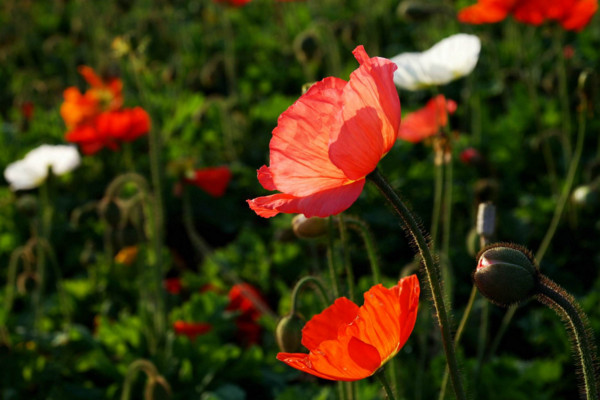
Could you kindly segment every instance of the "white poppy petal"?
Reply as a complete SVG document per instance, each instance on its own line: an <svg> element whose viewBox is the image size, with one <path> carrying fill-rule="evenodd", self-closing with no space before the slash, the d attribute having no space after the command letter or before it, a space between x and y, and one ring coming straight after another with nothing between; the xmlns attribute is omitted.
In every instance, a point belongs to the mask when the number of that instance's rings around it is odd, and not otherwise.
<svg viewBox="0 0 600 400"><path fill-rule="evenodd" d="M429 49L421 53L403 53L391 59L398 67L394 76L395 84L401 88L409 90L415 90L434 85L443 85L472 72L478 60L481 44L478 36L466 34L455 34L439 42Z"/></svg>
<svg viewBox="0 0 600 400"><path fill-rule="evenodd" d="M9 183L12 190L23 190L30 189L38 187L46 178L50 167L54 175L62 175L76 168L80 163L80 155L75 147L66 145L42 145L26 154L23 159L10 164L4 171L4 177Z"/></svg>

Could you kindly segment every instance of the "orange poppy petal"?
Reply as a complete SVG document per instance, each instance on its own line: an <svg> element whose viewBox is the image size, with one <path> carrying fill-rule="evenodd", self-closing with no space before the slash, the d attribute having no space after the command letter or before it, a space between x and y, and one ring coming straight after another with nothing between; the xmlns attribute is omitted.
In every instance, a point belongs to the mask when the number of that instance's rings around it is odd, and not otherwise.
<svg viewBox="0 0 600 400"><path fill-rule="evenodd" d="M579 0L575 5L570 11L566 17L561 21L561 24L565 29L570 30L581 31L589 22L592 17L598 9L598 4L597 0Z"/></svg>
<svg viewBox="0 0 600 400"><path fill-rule="evenodd" d="M350 182L343 172L331 162L327 151L330 132L338 130L341 124L339 113L341 107L341 94L346 82L337 78L329 77L315 84L279 117L277 126L273 131L273 136L270 143L270 169L274 183L279 191L299 197L311 195L321 191L341 186Z"/></svg>
<svg viewBox="0 0 600 400"><path fill-rule="evenodd" d="M418 279L416 275L412 275L402 279L399 283L399 291L400 315L402 316L400 320L400 343L399 348L402 348L408 339L414 328L417 316L420 293L420 288Z"/></svg>
<svg viewBox="0 0 600 400"><path fill-rule="evenodd" d="M514 2L514 1L493 0L489 1L481 0L476 4L463 8L458 14L458 21L465 23L478 24L495 23L504 20L507 16Z"/></svg>
<svg viewBox="0 0 600 400"><path fill-rule="evenodd" d="M447 114L449 108L453 112L456 108L456 103L447 101L443 95L439 95L428 101L425 107L421 109L409 114L404 118L400 127L398 138L404 140L414 143L420 142L426 138L434 135L439 132L440 128L447 125L448 119Z"/></svg>
<svg viewBox="0 0 600 400"><path fill-rule="evenodd" d="M312 350L319 346L323 341L337 339L340 327L348 325L357 317L359 308L355 303L344 297L337 299L334 303L319 314L315 315L302 329L302 343L308 350Z"/></svg>
<svg viewBox="0 0 600 400"><path fill-rule="evenodd" d="M344 171L345 175L354 180L361 179L374 170L378 162L391 148L396 140L400 123L400 103L397 91L393 81L393 73L397 68L396 64L386 59L376 57L370 58L362 46L358 46L353 53L361 66L351 74L348 84L343 91L343 108L342 113L344 122L340 130L331 130L329 144L329 156L334 164Z"/></svg>
<svg viewBox="0 0 600 400"><path fill-rule="evenodd" d="M78 67L78 71L84 78L88 83L90 86L95 87L103 87L104 85L103 81L95 72L91 67L82 65L83 66Z"/></svg>
<svg viewBox="0 0 600 400"><path fill-rule="evenodd" d="M300 370L325 379L345 381L354 381L362 379L372 375L381 365L381 359L376 348L352 336L345 336L335 340L328 340L321 343L319 347L308 354L294 353L278 353L277 358L290 366Z"/></svg>
<svg viewBox="0 0 600 400"><path fill-rule="evenodd" d="M365 183L365 178L342 186L333 188L302 197L297 197L293 195L282 193L255 198L247 201L251 209L255 211L259 216L267 218L274 216L281 212L286 213L301 213L308 217L317 216L324 217L338 214L351 206L361 193Z"/></svg>

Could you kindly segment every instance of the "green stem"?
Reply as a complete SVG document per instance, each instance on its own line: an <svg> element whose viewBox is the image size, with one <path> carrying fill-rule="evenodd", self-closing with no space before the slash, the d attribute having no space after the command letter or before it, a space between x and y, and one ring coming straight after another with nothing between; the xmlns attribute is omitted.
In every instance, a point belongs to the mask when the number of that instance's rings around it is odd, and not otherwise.
<svg viewBox="0 0 600 400"><path fill-rule="evenodd" d="M450 271L450 265L449 252L451 225L452 198L453 190L453 171L452 142L450 133L448 135L450 156L445 168L444 196L443 205L443 211L444 218L442 236L442 243L440 257L441 276L443 281L446 285L446 294L449 301L452 297L452 275Z"/></svg>
<svg viewBox="0 0 600 400"><path fill-rule="evenodd" d="M434 172L435 170L434 183L434 199L432 220L431 231L431 247L433 253L436 247L441 211L442 207L443 187L443 181L444 171L443 162L440 162L435 165Z"/></svg>
<svg viewBox="0 0 600 400"><path fill-rule="evenodd" d="M318 278L311 276L305 276L297 282L293 290L291 295L292 301L292 307L290 313L292 315L296 313L298 306L298 300L300 291L306 284L311 283L316 287L323 300L327 305L331 304L331 301L326 290L321 282Z"/></svg>
<svg viewBox="0 0 600 400"><path fill-rule="evenodd" d="M328 265L330 276L332 290L335 298L338 298L340 295L339 289L337 281L337 275L335 266L334 253L334 236L333 219L330 215L328 223L328 242L327 257Z"/></svg>
<svg viewBox="0 0 600 400"><path fill-rule="evenodd" d="M587 109L587 101L583 95L579 112L578 133L575 151L570 163L565 182L552 219L549 227L536 255L537 262L540 263L545 254L552 239L555 233L563 213L566 204L569 198L581 157L584 143L586 126L586 120L585 113Z"/></svg>
<svg viewBox="0 0 600 400"><path fill-rule="evenodd" d="M127 371L121 395L121 400L129 400L131 396L131 392L138 372L142 371L146 374L148 379L154 378L159 375L158 371L153 363L147 360L143 359L138 359L130 364Z"/></svg>
<svg viewBox="0 0 600 400"><path fill-rule="evenodd" d="M395 397L391 388L384 373L383 374L383 370L376 372L374 376L377 378L383 387L386 393L388 400L395 400Z"/></svg>
<svg viewBox="0 0 600 400"><path fill-rule="evenodd" d="M36 237L36 271L38 279L38 283L36 291L33 298L35 310L35 324L36 330L40 328L43 315L43 307L42 300L46 282L46 256L43 244L43 240L49 240L53 213L53 208L49 198L50 184L52 177L52 172L50 167L49 169L46 181L42 183L39 188L40 208L40 217Z"/></svg>
<svg viewBox="0 0 600 400"><path fill-rule="evenodd" d="M357 217L347 215L346 220L348 227L357 231L361 236L365 245L373 277L374 284L381 283L381 276L376 248L375 241L366 222Z"/></svg>
<svg viewBox="0 0 600 400"><path fill-rule="evenodd" d="M538 287L538 293L536 297L539 301L551 308L561 317L567 326L567 330L576 356L576 363L583 373L584 392L587 400L598 400L600 395L594 360L596 349L591 329L587 318L573 297L563 289L545 276L542 275Z"/></svg>
<svg viewBox="0 0 600 400"><path fill-rule="evenodd" d="M422 258L426 277L426 281L429 286L432 295L432 299L436 317L440 328L447 361L451 376L453 386L457 399L462 400L466 400L466 395L463 388L451 333L451 328L450 317L444 301L444 297L442 285L439 278L439 267L435 262L429 247L420 226L404 203L381 174L377 168L366 177L374 183L384 196L392 205L395 210L404 223L404 227L412 236Z"/></svg>
<svg viewBox="0 0 600 400"><path fill-rule="evenodd" d="M477 292L477 287L473 285L468 302L462 316L455 335L454 340L455 346L458 345L467 322L470 316L473 307ZM448 366L447 368L446 366L443 378L439 395L439 400L443 400L445 396L449 374Z"/></svg>
<svg viewBox="0 0 600 400"><path fill-rule="evenodd" d="M351 263L350 256L347 245L347 232L346 225L344 219L343 214L339 214L337 220L338 218L338 225L340 233L340 242L342 251L343 263L345 269L348 288L348 293L350 301L355 301L354 292L354 276Z"/></svg>
<svg viewBox="0 0 600 400"><path fill-rule="evenodd" d="M559 92L559 96L562 116L561 120L562 124L561 136L563 148L565 163L570 163L571 161L572 148L570 134L571 136L571 116L568 99L569 99L565 58L563 54L563 29L556 27L554 39L554 45L557 59Z"/></svg>

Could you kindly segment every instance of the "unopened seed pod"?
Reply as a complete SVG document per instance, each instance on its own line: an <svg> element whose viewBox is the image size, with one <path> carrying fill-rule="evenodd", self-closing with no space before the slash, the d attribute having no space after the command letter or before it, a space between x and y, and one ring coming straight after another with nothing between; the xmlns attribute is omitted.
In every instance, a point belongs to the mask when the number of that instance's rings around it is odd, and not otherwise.
<svg viewBox="0 0 600 400"><path fill-rule="evenodd" d="M291 353L298 352L301 348L302 330L304 323L302 319L296 314L289 314L280 319L276 329L276 339L281 351Z"/></svg>

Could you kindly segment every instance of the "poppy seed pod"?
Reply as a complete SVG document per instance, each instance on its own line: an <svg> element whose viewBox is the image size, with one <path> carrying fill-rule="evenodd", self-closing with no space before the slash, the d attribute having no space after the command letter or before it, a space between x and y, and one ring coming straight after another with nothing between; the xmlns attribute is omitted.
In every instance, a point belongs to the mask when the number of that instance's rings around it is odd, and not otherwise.
<svg viewBox="0 0 600 400"><path fill-rule="evenodd" d="M473 275L475 283L481 293L491 301L500 306L507 307L525 300L533 295L539 279L539 273L530 256L527 255L527 251L510 244L496 244L483 250L480 254L477 268Z"/></svg>
<svg viewBox="0 0 600 400"><path fill-rule="evenodd" d="M295 314L289 314L281 318L277 326L275 334L278 345L282 352L297 352L301 350L302 330L304 323L298 315L294 313Z"/></svg>
<svg viewBox="0 0 600 400"><path fill-rule="evenodd" d="M302 214L298 214L293 218L292 222L292 226L294 233L298 238L307 239L317 238L323 236L327 233L328 227L328 223L327 219L318 217L313 217L307 218Z"/></svg>

